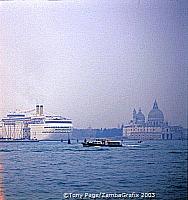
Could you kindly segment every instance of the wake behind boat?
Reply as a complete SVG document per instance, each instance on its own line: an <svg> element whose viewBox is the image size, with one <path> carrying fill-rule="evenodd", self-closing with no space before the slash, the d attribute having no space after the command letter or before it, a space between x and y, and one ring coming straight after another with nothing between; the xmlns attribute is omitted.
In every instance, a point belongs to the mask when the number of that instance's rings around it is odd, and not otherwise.
<svg viewBox="0 0 188 200"><path fill-rule="evenodd" d="M122 147L122 145L121 141L117 141L106 139L97 139L93 141L87 141L86 138L82 144L83 144L83 147L89 147L93 146L100 147Z"/></svg>

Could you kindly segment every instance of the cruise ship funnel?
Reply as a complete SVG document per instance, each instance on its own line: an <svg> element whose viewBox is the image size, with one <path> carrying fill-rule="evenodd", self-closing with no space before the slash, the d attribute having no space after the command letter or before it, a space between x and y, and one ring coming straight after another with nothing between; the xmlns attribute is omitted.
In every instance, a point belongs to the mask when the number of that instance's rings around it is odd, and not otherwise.
<svg viewBox="0 0 188 200"><path fill-rule="evenodd" d="M39 105L36 105L36 115L39 115Z"/></svg>
<svg viewBox="0 0 188 200"><path fill-rule="evenodd" d="M43 114L43 105L40 105L40 116L44 115Z"/></svg>

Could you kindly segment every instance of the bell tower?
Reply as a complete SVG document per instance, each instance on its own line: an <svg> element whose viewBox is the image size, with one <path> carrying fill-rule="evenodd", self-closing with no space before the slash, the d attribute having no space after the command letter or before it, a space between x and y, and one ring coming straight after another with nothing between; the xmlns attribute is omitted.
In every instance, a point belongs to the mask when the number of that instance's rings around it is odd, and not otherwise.
<svg viewBox="0 0 188 200"><path fill-rule="evenodd" d="M136 111L134 107L133 114L133 122L136 123Z"/></svg>

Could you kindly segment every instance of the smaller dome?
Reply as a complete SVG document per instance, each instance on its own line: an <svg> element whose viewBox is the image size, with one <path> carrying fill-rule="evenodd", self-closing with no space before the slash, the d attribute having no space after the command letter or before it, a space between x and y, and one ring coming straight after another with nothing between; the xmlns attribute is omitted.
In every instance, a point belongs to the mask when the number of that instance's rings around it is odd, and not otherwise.
<svg viewBox="0 0 188 200"><path fill-rule="evenodd" d="M137 120L144 121L145 121L145 117L143 113L142 114L141 109L139 109L139 111L136 116Z"/></svg>

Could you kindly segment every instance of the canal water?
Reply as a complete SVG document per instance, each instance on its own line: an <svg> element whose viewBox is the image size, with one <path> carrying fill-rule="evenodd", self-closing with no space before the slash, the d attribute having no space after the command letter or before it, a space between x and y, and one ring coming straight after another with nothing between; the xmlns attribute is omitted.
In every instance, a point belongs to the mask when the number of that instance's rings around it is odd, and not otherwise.
<svg viewBox="0 0 188 200"><path fill-rule="evenodd" d="M18 143L0 143L0 171L1 195L0 199L13 200L58 200L70 197L70 193L75 194L113 194L131 195L129 194L140 194L135 199L152 199L150 195L153 195L153 199L172 200L182 200L187 199L187 141L176 141L146 141L139 143L136 141L124 141L124 147L111 148L107 147L82 147L82 143L73 143L69 145L65 143L57 142ZM96 197L90 195L90 199ZM114 196L110 199L116 199ZM126 199L132 199L127 196ZM144 198L140 197L145 194ZM123 195L121 199L125 199Z"/></svg>

